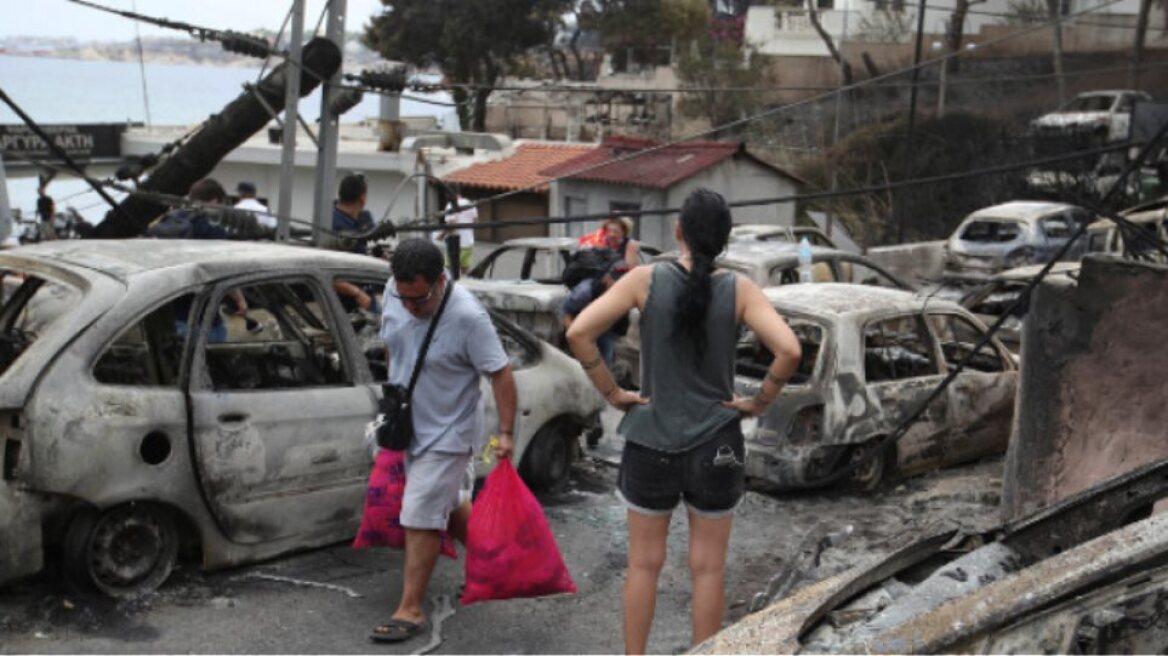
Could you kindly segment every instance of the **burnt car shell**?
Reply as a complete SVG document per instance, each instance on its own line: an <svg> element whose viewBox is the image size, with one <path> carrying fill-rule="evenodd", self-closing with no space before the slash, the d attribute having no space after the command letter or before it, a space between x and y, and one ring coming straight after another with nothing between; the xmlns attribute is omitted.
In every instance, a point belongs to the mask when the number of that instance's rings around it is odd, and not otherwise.
<svg viewBox="0 0 1168 656"><path fill-rule="evenodd" d="M1054 258L1080 224L1089 220L1089 214L1081 208L1069 204L1040 201L1014 201L977 210L966 217L945 243L945 276L949 279L983 281L1001 270L1046 262ZM1066 260L1078 259L1086 246L1077 244L1067 253Z"/></svg>
<svg viewBox="0 0 1168 656"><path fill-rule="evenodd" d="M823 283L790 285L763 289L768 299L789 322L803 345L803 360L797 373L763 416L744 421L747 475L781 488L812 487L891 431L940 381L961 354L986 328L956 303L916 296L903 291L844 284ZM983 370L967 368L897 444L894 455L861 470L859 485L872 488L890 471L906 475L1003 451L1007 443L1017 380L1016 367L1007 350L995 338L975 360ZM746 396L756 393L772 356L747 332L739 343L735 392ZM963 337L940 334L939 326L952 330L955 325L965 332ZM885 327L905 327L911 332L883 335Z"/></svg>
<svg viewBox="0 0 1168 656"><path fill-rule="evenodd" d="M348 539L359 522L371 462L362 437L378 408L386 349L366 347L359 333L377 335L376 318L353 316L333 288L341 280L385 286L386 262L364 256L269 243L163 240L53 241L0 254L6 298L0 318L7 350L0 382L0 584L41 569L43 548L61 546L67 575L75 570L95 578L85 558L97 549L110 560L94 582L106 594L130 596L154 588L164 580L180 546L199 555L204 568L219 568ZM534 445L567 446L605 405L575 362L506 321L495 325L517 365L518 400L515 463L523 470ZM240 316L228 316L219 305L235 289L249 297L251 326ZM141 539L159 547L151 562L114 563ZM229 339L213 339L220 321ZM494 399L487 393L484 402L491 413Z"/></svg>

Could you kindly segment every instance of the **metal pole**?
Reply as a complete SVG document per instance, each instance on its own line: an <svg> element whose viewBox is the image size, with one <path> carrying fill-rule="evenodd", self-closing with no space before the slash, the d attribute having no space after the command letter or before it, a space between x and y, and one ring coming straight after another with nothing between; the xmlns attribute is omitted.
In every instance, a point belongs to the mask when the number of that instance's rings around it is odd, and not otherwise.
<svg viewBox="0 0 1168 656"><path fill-rule="evenodd" d="M911 168L915 120L919 73L922 50L923 31L926 8L926 0L920 0L918 11L918 18L914 56L911 78L910 103L908 118L902 180L908 180L911 175ZM908 218L906 205L909 197L906 193L902 198L902 202L897 203L899 217L898 224L898 243L904 243L906 222Z"/></svg>
<svg viewBox="0 0 1168 656"><path fill-rule="evenodd" d="M320 124L318 136L319 147L318 152L314 193L315 209L313 243L319 247L327 234L320 229L331 230L332 206L336 167L339 117L333 115L329 108L330 103L341 80L342 63L336 73L322 85ZM346 9L346 0L329 0L329 8L326 32L326 38L334 42L343 53L344 45L344 29Z"/></svg>
<svg viewBox="0 0 1168 656"><path fill-rule="evenodd" d="M285 116L283 124L281 171L277 209L278 219L276 237L277 241L287 241L290 233L290 218L293 214L292 203L292 196L295 174L296 138L298 127L298 106L302 65L302 53L304 18L304 0L293 0L291 14L291 27L289 39L289 56L294 65L289 70L290 74L285 76Z"/></svg>
<svg viewBox="0 0 1168 656"><path fill-rule="evenodd" d="M13 234L13 221L7 191L7 183L5 167L2 154L0 157L0 242L6 239Z"/></svg>
<svg viewBox="0 0 1168 656"><path fill-rule="evenodd" d="M835 113L832 145L837 144L839 139L841 106L845 92L843 89L846 85L845 68L847 64L844 49L846 44L848 28L848 15L849 7L846 3L843 8L843 23L839 49L840 51L839 72L841 89L836 93L835 104ZM834 213L829 210L826 214L826 233L828 237L832 236ZM837 167L833 167L830 182L833 192L837 187Z"/></svg>

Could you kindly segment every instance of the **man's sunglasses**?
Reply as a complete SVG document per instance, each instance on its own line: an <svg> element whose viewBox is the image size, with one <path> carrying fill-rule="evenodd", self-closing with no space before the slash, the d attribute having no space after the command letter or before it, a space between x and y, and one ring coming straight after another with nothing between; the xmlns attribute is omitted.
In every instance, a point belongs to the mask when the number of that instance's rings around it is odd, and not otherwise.
<svg viewBox="0 0 1168 656"><path fill-rule="evenodd" d="M399 294L396 290L391 290L390 294L394 297L400 300L403 304L420 305L424 304L429 301L434 297L437 287L437 282L434 282L426 294L417 296L408 296Z"/></svg>

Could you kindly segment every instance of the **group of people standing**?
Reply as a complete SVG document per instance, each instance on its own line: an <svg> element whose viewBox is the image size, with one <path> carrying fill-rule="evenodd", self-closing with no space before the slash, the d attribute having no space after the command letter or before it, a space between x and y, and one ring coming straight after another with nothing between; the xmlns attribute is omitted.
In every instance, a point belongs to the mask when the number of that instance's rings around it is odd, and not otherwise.
<svg viewBox="0 0 1168 656"><path fill-rule="evenodd" d="M644 653L655 609L658 578L665 562L670 517L679 503L686 504L690 534L689 563L693 588L692 638L695 645L720 629L725 610L724 573L733 513L744 493L744 440L738 420L763 413L795 370L800 358L800 343L753 281L713 266L728 240L732 219L722 196L700 189L686 199L674 234L682 253L679 261L632 267L603 279L599 295L574 314L566 326L571 351L608 404L625 413L619 429L626 441L618 476L618 493L626 506L629 546L623 617L625 648L628 653ZM400 519L407 532L403 594L390 621L373 629L372 640L397 643L424 631L427 622L421 605L438 553L440 528L463 540L469 512L470 459L476 436L484 433L477 378L487 375L499 410L497 457L511 457L516 388L507 360L487 314L475 297L450 280L437 245L417 238L400 242L391 259L391 275L385 296L382 334L391 358L390 382L405 383L424 335L449 292L451 304L439 318L434 340L442 349L427 355L420 381L430 379L428 392L416 395L414 414L417 435L407 454L406 490ZM619 387L597 342L634 308L641 311L642 387L639 392ZM738 325L746 324L776 356L755 396L734 396L733 367ZM630 243L613 243L628 258Z"/></svg>
<svg viewBox="0 0 1168 656"><path fill-rule="evenodd" d="M608 405L624 413L619 429L625 440L616 489L626 508L628 535L627 573L623 595L624 646L627 653L645 653L654 614L659 576L664 565L671 516L680 503L686 506L690 537L688 558L692 587L692 640L695 645L719 631L725 612L724 579L733 514L744 493L744 439L739 419L762 414L778 395L800 361L800 342L751 279L715 268L715 258L726 248L731 226L730 211L720 194L699 188L685 200L673 233L682 255L675 261L638 266L638 246L622 220L606 221L604 247L617 251L619 266L569 296L565 323L568 346ZM433 240L414 238L400 241L390 257L390 275L381 304L381 337L387 348L389 382L406 385L416 365L423 366L411 401L415 436L405 454L406 478L400 520L406 534L402 593L390 620L374 628L369 638L379 642L404 642L428 629L424 602L440 549L440 530L465 543L473 480L473 456L488 428L498 436L493 452L500 459L512 457L517 395L513 372L489 314L472 293L456 283L447 267L468 265L448 263ZM635 308L641 312L641 390L623 389L614 378L603 338ZM734 361L738 330L745 324L775 356L755 396L734 395ZM360 230L367 189L363 178L349 176L342 180L332 221L336 232ZM498 426L487 427L479 383L486 376L497 407ZM423 362L416 360L431 327L433 334Z"/></svg>

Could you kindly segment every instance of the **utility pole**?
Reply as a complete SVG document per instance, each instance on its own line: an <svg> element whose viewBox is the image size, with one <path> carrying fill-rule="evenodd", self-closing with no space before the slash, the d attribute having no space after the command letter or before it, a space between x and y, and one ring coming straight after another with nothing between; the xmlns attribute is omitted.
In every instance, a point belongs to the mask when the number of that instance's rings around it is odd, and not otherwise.
<svg viewBox="0 0 1168 656"><path fill-rule="evenodd" d="M5 167L2 154L0 157L0 241L3 241L13 234L14 226L7 191L7 183Z"/></svg>
<svg viewBox="0 0 1168 656"><path fill-rule="evenodd" d="M346 0L329 0L329 6L326 33L326 38L336 44L342 53L342 63L331 78L322 84L320 123L318 133L319 148L318 152L314 193L315 203L314 230L313 241L314 245L321 246L326 233L321 230L331 230L332 222L332 201L335 184L339 118L329 108L341 78L343 67L344 31L346 8Z"/></svg>
<svg viewBox="0 0 1168 656"><path fill-rule="evenodd" d="M843 16L842 33L840 41L839 73L841 90L836 94L835 103L835 113L832 145L835 146L839 142L840 125L843 97L847 92L843 90L849 85L846 69L847 64L844 51L848 34L848 21L849 5L845 4L843 8ZM832 234L834 217L834 212L828 211L826 215L826 233L829 238ZM836 190L838 184L836 167L833 167L829 186L832 191Z"/></svg>
<svg viewBox="0 0 1168 656"><path fill-rule="evenodd" d="M277 210L277 241L287 241L290 233L290 218L292 214L292 196L295 174L296 138L298 127L298 102L300 95L300 74L286 76L285 101L285 114L282 132L282 149L281 172ZM304 0L293 0L289 44L289 52L290 60L298 73L302 68L302 51L304 16Z"/></svg>
<svg viewBox="0 0 1168 656"><path fill-rule="evenodd" d="M913 152L913 145L919 73L922 50L923 31L926 7L926 0L920 0L918 11L918 16L913 65L911 77L910 104L908 118L902 180L908 180L911 175L911 167ZM908 217L908 202L910 191L906 189L901 191L901 201L896 204L898 217L897 238L899 243L903 243L905 238L905 230Z"/></svg>

